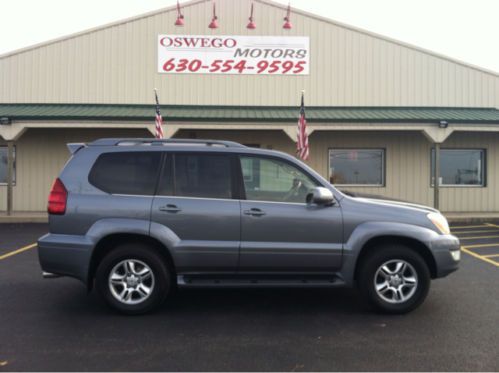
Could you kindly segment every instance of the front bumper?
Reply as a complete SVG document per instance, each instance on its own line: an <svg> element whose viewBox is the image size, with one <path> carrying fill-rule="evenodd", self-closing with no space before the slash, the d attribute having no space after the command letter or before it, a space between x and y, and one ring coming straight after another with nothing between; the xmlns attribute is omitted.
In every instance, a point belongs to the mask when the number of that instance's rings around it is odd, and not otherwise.
<svg viewBox="0 0 499 373"><path fill-rule="evenodd" d="M49 233L42 237L38 241L38 252L40 265L43 271L49 273L56 275L67 276L73 277L87 283L90 261L93 248L93 243L83 236L52 234Z"/></svg>
<svg viewBox="0 0 499 373"><path fill-rule="evenodd" d="M460 261L460 242L458 238L452 235L438 235L429 242L429 245L434 257L436 264L436 277L444 277L458 269Z"/></svg>

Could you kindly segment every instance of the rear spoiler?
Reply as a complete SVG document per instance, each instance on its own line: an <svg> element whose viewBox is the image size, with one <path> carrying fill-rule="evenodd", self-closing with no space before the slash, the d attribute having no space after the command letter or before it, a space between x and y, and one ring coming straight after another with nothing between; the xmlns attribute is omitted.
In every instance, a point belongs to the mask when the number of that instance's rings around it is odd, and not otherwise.
<svg viewBox="0 0 499 373"><path fill-rule="evenodd" d="M87 146L86 145L85 143L68 143L67 145L69 152L73 155L82 148Z"/></svg>

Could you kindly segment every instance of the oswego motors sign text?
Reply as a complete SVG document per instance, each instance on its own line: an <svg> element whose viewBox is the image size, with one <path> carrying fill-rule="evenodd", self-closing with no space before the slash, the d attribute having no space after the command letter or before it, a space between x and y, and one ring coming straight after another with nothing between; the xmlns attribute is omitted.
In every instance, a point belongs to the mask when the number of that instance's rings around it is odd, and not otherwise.
<svg viewBox="0 0 499 373"><path fill-rule="evenodd" d="M278 75L309 75L309 58L310 50L308 37L251 36L204 36L182 35L158 35L158 72L174 74L227 74Z"/></svg>

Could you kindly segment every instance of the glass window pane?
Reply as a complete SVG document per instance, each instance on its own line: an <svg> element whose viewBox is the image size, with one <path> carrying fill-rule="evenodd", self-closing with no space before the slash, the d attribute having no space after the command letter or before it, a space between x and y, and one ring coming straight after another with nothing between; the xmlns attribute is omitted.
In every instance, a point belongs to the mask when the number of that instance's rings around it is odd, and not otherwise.
<svg viewBox="0 0 499 373"><path fill-rule="evenodd" d="M115 194L144 195L153 195L155 187L157 175L160 163L161 153L157 152L117 152L115 153L106 153L99 156L89 175L89 182L101 190L108 193Z"/></svg>
<svg viewBox="0 0 499 373"><path fill-rule="evenodd" d="M384 184L384 150L380 149L336 149L330 151L330 183L337 185L376 185L380 186Z"/></svg>
<svg viewBox="0 0 499 373"><path fill-rule="evenodd" d="M232 199L232 194L231 162L230 157L223 155L191 154L175 154L175 196L211 198Z"/></svg>
<svg viewBox="0 0 499 373"><path fill-rule="evenodd" d="M2 184L6 184L7 182L8 166L8 147L6 146L1 146L0 149L0 183ZM16 157L15 150L15 146L13 150L14 157L13 172L14 170L13 177L13 181L15 184L16 178L16 163L15 161Z"/></svg>
<svg viewBox="0 0 499 373"><path fill-rule="evenodd" d="M294 166L286 162L274 159L254 157L242 157L241 158L241 164L247 200L282 202L305 203L307 194L318 185L313 179Z"/></svg>
<svg viewBox="0 0 499 373"><path fill-rule="evenodd" d="M440 185L473 185L484 186L485 182L484 153L486 152L482 149L440 149ZM434 174L435 156L434 149L432 149L431 176L432 185L434 185Z"/></svg>

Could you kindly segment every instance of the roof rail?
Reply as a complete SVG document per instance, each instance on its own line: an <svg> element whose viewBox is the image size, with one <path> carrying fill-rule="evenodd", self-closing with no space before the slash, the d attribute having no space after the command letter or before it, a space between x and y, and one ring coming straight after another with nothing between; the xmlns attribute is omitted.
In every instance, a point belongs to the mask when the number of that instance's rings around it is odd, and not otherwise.
<svg viewBox="0 0 499 373"><path fill-rule="evenodd" d="M236 142L229 141L213 140L185 139L165 139L143 138L104 138L93 141L87 145L92 146L128 146L143 145L156 146L176 144L183 145L194 145L217 146L223 146L229 148L236 148L245 147L245 146Z"/></svg>

